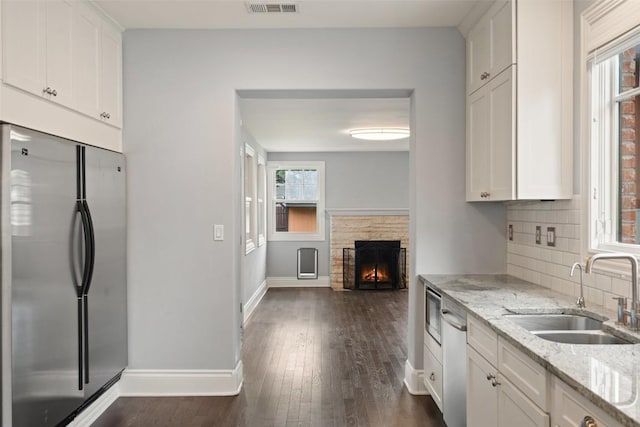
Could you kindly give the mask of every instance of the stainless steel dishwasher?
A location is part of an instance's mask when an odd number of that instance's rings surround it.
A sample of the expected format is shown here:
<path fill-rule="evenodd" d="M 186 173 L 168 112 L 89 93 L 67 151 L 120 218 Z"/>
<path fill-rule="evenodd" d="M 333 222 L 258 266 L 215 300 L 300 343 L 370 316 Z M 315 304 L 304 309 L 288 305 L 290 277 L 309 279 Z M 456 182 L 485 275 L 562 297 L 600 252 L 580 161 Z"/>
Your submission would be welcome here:
<path fill-rule="evenodd" d="M 441 343 L 443 351 L 443 396 L 442 400 L 443 406 L 443 417 L 447 427 L 466 427 L 466 378 L 467 374 L 466 361 L 466 311 L 450 299 L 443 296 L 441 314 L 442 321 L 441 326 Z"/>

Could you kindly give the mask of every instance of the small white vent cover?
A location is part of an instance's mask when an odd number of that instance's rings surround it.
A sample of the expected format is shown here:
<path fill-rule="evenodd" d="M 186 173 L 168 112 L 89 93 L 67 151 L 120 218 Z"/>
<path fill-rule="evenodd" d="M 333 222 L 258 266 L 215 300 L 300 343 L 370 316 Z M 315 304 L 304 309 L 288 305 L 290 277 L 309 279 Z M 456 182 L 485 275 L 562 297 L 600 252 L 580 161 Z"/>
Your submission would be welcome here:
<path fill-rule="evenodd" d="M 295 13 L 299 11 L 297 3 L 262 3 L 246 2 L 247 9 L 250 14 L 259 13 Z"/>

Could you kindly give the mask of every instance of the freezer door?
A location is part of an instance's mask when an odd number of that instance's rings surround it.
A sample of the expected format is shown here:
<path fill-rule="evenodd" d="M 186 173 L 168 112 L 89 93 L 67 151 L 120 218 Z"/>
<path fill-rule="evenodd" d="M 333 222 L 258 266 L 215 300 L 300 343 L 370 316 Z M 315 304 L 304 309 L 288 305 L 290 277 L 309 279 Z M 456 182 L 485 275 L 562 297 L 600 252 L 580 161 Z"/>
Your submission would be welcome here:
<path fill-rule="evenodd" d="M 71 248 L 81 251 L 72 241 L 78 236 L 76 213 L 76 157 L 75 144 L 43 134 L 16 127 L 3 126 L 3 144 L 11 143 L 10 189 L 11 257 L 12 279 L 11 287 L 12 309 L 12 427 L 54 426 L 85 401 L 83 391 L 79 391 L 78 354 L 78 319 L 76 286 L 77 276 L 74 271 L 82 261 Z"/>
<path fill-rule="evenodd" d="M 126 248 L 125 205 L 125 170 L 124 155 L 91 147 L 86 147 L 85 157 L 86 167 L 86 187 L 87 201 L 92 218 L 95 236 L 95 260 L 93 276 L 87 297 L 89 360 L 89 382 L 86 386 L 87 399 L 127 366 L 127 328 L 125 252 Z"/>

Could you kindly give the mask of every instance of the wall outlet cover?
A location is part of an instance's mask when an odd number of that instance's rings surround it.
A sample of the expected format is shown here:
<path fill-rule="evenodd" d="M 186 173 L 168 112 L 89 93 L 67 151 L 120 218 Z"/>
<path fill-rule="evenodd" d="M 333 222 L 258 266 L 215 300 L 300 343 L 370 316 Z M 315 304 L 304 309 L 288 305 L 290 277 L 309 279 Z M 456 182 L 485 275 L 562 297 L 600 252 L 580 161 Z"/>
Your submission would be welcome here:
<path fill-rule="evenodd" d="M 547 227 L 547 246 L 555 247 L 556 243 L 556 232 L 555 227 Z"/>
<path fill-rule="evenodd" d="M 541 226 L 536 226 L 535 237 L 535 243 L 537 244 L 541 244 Z"/>

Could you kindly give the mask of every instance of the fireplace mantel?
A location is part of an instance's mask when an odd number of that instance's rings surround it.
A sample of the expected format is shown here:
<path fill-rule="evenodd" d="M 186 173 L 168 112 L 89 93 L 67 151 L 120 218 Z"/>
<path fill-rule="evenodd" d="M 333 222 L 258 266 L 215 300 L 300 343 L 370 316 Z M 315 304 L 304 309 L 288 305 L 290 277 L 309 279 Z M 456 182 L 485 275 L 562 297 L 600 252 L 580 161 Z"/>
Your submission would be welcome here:
<path fill-rule="evenodd" d="M 330 216 L 398 216 L 409 215 L 409 208 L 333 208 L 331 209 L 326 209 L 327 214 Z"/>

